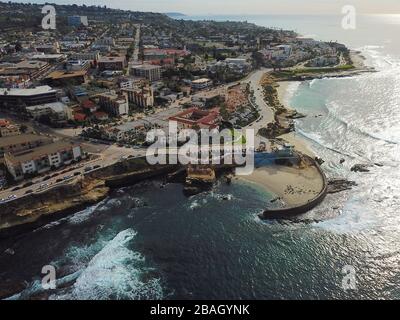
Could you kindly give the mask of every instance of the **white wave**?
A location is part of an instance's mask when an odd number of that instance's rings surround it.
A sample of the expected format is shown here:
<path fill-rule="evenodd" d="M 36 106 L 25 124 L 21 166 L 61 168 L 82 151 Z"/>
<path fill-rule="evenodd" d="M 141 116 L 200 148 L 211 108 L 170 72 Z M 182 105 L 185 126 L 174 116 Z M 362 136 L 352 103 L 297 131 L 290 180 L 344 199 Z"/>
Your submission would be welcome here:
<path fill-rule="evenodd" d="M 159 279 L 151 279 L 147 281 L 142 280 L 144 270 L 142 266 L 144 259 L 140 254 L 131 250 L 127 247 L 137 233 L 132 229 L 128 229 L 121 232 L 112 240 L 98 253 L 91 259 L 87 266 L 81 273 L 72 287 L 63 294 L 59 295 L 55 294 L 50 296 L 51 299 L 71 300 L 69 299 L 88 300 L 123 299 L 137 300 L 138 299 L 162 299 L 163 293 Z"/>
<path fill-rule="evenodd" d="M 376 226 L 378 222 L 379 222 L 375 211 L 370 209 L 365 205 L 365 201 L 361 199 L 351 199 L 346 202 L 339 216 L 333 219 L 315 223 L 313 225 L 316 227 L 324 229 L 328 231 L 340 234 L 357 233 L 367 230 L 371 230 L 373 226 Z"/>
<path fill-rule="evenodd" d="M 294 81 L 289 83 L 284 94 L 282 103 L 285 105 L 290 106 L 291 102 L 291 101 L 297 92 L 301 84 L 302 83 L 298 81 Z"/>

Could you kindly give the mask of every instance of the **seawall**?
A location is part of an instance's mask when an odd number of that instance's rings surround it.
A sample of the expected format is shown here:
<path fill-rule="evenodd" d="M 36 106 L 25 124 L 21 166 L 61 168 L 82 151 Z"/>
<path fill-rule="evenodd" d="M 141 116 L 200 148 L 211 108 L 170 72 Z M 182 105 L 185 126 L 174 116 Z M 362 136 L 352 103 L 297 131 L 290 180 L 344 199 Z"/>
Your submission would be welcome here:
<path fill-rule="evenodd" d="M 272 209 L 268 209 L 258 216 L 262 219 L 271 219 L 275 220 L 284 219 L 290 219 L 294 217 L 305 213 L 311 210 L 319 205 L 325 198 L 327 194 L 328 190 L 328 184 L 327 179 L 324 173 L 316 161 L 307 155 L 302 155 L 314 164 L 321 176 L 323 181 L 323 187 L 318 195 L 313 199 L 304 204 L 296 206 L 283 208 Z"/>

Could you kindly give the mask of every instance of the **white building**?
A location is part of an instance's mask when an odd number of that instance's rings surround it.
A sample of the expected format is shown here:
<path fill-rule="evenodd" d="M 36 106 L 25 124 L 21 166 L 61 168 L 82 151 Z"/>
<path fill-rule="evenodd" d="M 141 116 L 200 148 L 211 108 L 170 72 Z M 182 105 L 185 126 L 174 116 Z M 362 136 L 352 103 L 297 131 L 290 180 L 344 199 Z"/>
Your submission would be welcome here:
<path fill-rule="evenodd" d="M 118 95 L 114 92 L 108 92 L 100 95 L 99 96 L 99 102 L 100 106 L 110 114 L 113 116 L 117 117 L 123 115 L 127 115 L 129 112 L 129 105 L 127 97 L 124 95 Z"/>
<path fill-rule="evenodd" d="M 212 86 L 213 83 L 212 80 L 211 80 L 207 78 L 200 78 L 202 79 L 193 80 L 191 83 L 191 85 L 192 89 L 199 90 L 207 88 L 211 86 Z"/>
<path fill-rule="evenodd" d="M 30 116 L 35 119 L 39 119 L 42 116 L 46 115 L 50 116 L 59 120 L 69 120 L 73 118 L 72 111 L 68 106 L 61 102 L 53 102 L 55 103 L 50 103 L 26 107 L 26 109 Z"/>
<path fill-rule="evenodd" d="M 6 153 L 4 157 L 6 166 L 8 170 L 15 180 L 22 180 L 26 175 L 39 174 L 61 166 L 70 164 L 71 162 L 80 160 L 83 156 L 81 146 L 76 144 L 60 141 L 45 145 L 36 148 L 16 153 Z"/>
<path fill-rule="evenodd" d="M 138 107 L 141 108 L 145 108 L 152 107 L 154 104 L 154 95 L 152 87 L 148 86 L 144 86 L 143 88 L 131 89 L 124 89 L 123 92 L 127 94 L 129 102 L 134 104 Z"/>
<path fill-rule="evenodd" d="M 135 76 L 144 78 L 150 81 L 150 82 L 157 81 L 161 79 L 161 67 L 159 66 L 143 64 L 141 65 L 133 65 L 130 70 L 131 74 Z"/>
<path fill-rule="evenodd" d="M 69 71 L 75 71 L 88 70 L 90 67 L 90 61 L 88 60 L 69 60 L 66 65 L 66 69 Z"/>

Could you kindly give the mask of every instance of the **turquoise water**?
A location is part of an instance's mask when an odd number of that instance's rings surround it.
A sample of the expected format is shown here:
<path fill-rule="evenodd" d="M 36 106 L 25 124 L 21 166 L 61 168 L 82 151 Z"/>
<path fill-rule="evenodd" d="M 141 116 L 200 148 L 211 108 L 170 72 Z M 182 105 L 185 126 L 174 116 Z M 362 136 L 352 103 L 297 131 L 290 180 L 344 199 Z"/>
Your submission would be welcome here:
<path fill-rule="evenodd" d="M 357 182 L 358 187 L 338 195 L 330 195 L 322 205 L 300 218 L 303 222 L 291 223 L 263 222 L 256 218 L 274 196 L 250 185 L 235 182 L 230 186 L 221 183 L 210 193 L 184 198 L 181 185 L 171 184 L 161 190 L 157 181 L 119 190 L 99 204 L 19 237 L 0 241 L 0 292 L 27 282 L 29 287 L 12 298 L 28 298 L 36 295 L 52 299 L 177 299 L 285 299 L 378 298 L 399 299 L 400 261 L 399 247 L 400 169 L 399 149 L 400 137 L 400 72 L 400 53 L 395 36 L 398 32 L 397 18 L 385 16 L 363 17 L 358 20 L 362 29 L 349 33 L 337 32 L 337 17 L 259 16 L 245 18 L 263 25 L 274 25 L 329 40 L 335 35 L 352 47 L 362 50 L 369 64 L 375 66 L 380 72 L 344 79 L 327 79 L 291 84 L 285 102 L 309 116 L 296 122 L 298 134 L 307 139 L 312 149 L 325 160 L 324 169 L 330 176 L 348 178 Z M 47 264 L 56 266 L 59 283 L 71 283 L 52 292 L 42 292 L 39 284 L 41 267 Z M 343 268 L 348 265 L 354 267 L 356 274 L 356 289 L 343 290 Z M 356 163 L 376 163 L 369 173 L 352 173 L 349 168 Z M 5 249 L 13 249 L 14 255 L 7 253 Z M 340 159 L 346 160 L 341 166 Z"/>

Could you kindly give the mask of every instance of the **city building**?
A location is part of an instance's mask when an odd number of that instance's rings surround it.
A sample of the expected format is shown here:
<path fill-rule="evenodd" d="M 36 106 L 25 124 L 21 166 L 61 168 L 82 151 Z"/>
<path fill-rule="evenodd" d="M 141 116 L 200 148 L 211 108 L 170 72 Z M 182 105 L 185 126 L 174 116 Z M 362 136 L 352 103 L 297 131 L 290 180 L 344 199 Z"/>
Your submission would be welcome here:
<path fill-rule="evenodd" d="M 66 64 L 66 70 L 69 71 L 76 71 L 87 70 L 90 68 L 91 64 L 89 60 L 68 60 Z"/>
<path fill-rule="evenodd" d="M 53 89 L 49 86 L 45 85 L 46 86 L 39 86 L 35 88 L 22 89 L 18 88 L 6 89 L 8 88 L 0 88 L 0 105 L 12 107 L 23 104 L 29 106 L 53 102 L 57 101 L 57 91 Z"/>
<path fill-rule="evenodd" d="M 80 60 L 98 61 L 100 57 L 100 52 L 98 51 L 91 51 L 87 52 L 78 52 L 74 53 L 71 55 L 71 59 Z"/>
<path fill-rule="evenodd" d="M 141 79 L 129 78 L 122 77 L 124 78 L 119 78 L 117 81 L 119 88 L 124 89 L 129 89 L 138 88 L 142 82 L 143 81 Z"/>
<path fill-rule="evenodd" d="M 131 74 L 135 76 L 144 78 L 150 81 L 150 82 L 157 81 L 161 79 L 161 69 L 163 69 L 159 66 L 153 65 L 143 64 L 141 65 L 136 65 L 132 66 L 130 70 Z"/>
<path fill-rule="evenodd" d="M 45 80 L 47 83 L 55 86 L 74 85 L 78 85 L 86 82 L 87 70 L 67 71 L 60 70 L 56 70 L 49 74 Z"/>
<path fill-rule="evenodd" d="M 30 116 L 35 119 L 39 119 L 43 116 L 48 116 L 55 120 L 69 120 L 73 118 L 72 111 L 68 106 L 61 102 L 55 102 L 33 106 L 25 107 Z"/>
<path fill-rule="evenodd" d="M 51 44 L 42 44 L 35 47 L 36 51 L 38 52 L 42 52 L 48 54 L 59 54 L 60 52 L 60 44 L 56 41 L 55 43 Z"/>
<path fill-rule="evenodd" d="M 40 75 L 48 69 L 50 63 L 43 61 L 26 60 L 15 64 L 10 64 L 4 68 L 0 72 L 0 76 L 20 76 L 25 75 L 30 78 L 35 78 Z"/>
<path fill-rule="evenodd" d="M 186 110 L 176 115 L 169 118 L 170 121 L 175 121 L 178 123 L 178 127 L 182 129 L 186 128 L 197 129 L 212 129 L 219 128 L 219 124 L 221 120 L 220 114 L 218 109 L 206 110 L 199 109 L 195 107 Z"/>
<path fill-rule="evenodd" d="M 19 135 L 21 134 L 20 127 L 19 125 L 14 124 L 10 121 L 6 119 L 0 119 L 0 137 L 7 137 Z"/>
<path fill-rule="evenodd" d="M 197 90 L 199 90 L 207 88 L 211 86 L 212 86 L 213 83 L 212 80 L 211 80 L 207 78 L 200 78 L 202 79 L 193 80 L 191 83 L 191 85 L 192 89 Z"/>
<path fill-rule="evenodd" d="M 35 148 L 42 145 L 50 143 L 52 140 L 49 138 L 42 136 L 31 134 L 21 134 L 21 135 L 2 137 L 0 139 L 0 155 L 10 152 L 17 152 Z"/>
<path fill-rule="evenodd" d="M 71 164 L 72 161 L 78 161 L 82 159 L 83 155 L 81 146 L 76 144 L 62 141 L 58 141 L 50 144 L 40 146 L 34 149 L 11 153 L 6 153 L 4 156 L 6 166 L 9 172 L 14 178 L 17 181 L 21 180 L 27 175 L 39 174 L 61 166 Z"/>
<path fill-rule="evenodd" d="M 127 94 L 128 100 L 129 102 L 134 104 L 138 107 L 140 108 L 144 108 L 153 107 L 154 103 L 154 94 L 153 89 L 149 86 L 143 86 L 145 87 L 134 89 L 123 89 L 123 92 Z"/>
<path fill-rule="evenodd" d="M 123 56 L 115 56 L 113 57 L 100 57 L 97 63 L 98 63 L 98 67 L 100 71 L 107 70 L 123 70 L 126 66 L 126 58 Z"/>
<path fill-rule="evenodd" d="M 82 25 L 87 26 L 88 26 L 88 20 L 87 16 L 68 16 L 67 21 L 68 19 L 68 24 L 69 26 L 73 26 L 77 27 Z"/>
<path fill-rule="evenodd" d="M 108 92 L 99 95 L 99 105 L 111 115 L 115 117 L 128 114 L 129 112 L 129 105 L 127 97 L 124 95 L 119 95 L 114 92 Z"/>

